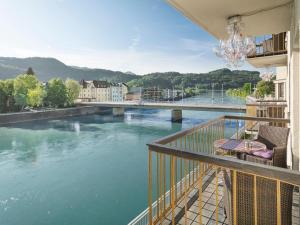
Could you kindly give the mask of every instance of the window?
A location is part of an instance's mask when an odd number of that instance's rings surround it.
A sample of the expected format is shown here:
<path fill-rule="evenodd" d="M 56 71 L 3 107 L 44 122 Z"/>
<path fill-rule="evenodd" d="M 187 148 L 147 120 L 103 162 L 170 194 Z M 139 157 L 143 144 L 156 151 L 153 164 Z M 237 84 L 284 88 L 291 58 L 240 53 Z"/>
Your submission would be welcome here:
<path fill-rule="evenodd" d="M 278 98 L 284 99 L 285 98 L 284 91 L 284 83 L 278 83 Z"/>

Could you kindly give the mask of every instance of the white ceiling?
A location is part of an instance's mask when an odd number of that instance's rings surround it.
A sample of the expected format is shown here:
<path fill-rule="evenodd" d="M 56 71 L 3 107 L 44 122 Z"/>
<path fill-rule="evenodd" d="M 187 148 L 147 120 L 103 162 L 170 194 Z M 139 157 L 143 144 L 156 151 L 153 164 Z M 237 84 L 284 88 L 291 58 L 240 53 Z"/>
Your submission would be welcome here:
<path fill-rule="evenodd" d="M 247 35 L 259 35 L 277 33 L 289 30 L 291 18 L 291 4 L 287 4 L 292 0 L 167 0 L 170 4 L 176 8 L 186 16 L 218 39 L 222 39 L 227 37 L 226 29 L 228 16 L 229 17 L 237 15 L 242 15 L 242 21 L 245 25 L 244 32 Z"/>

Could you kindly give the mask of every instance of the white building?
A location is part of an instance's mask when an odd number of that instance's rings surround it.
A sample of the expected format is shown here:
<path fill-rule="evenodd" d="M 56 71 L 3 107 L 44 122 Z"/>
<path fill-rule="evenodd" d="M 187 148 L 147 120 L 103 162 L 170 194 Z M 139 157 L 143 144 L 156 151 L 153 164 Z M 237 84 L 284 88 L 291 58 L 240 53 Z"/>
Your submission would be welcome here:
<path fill-rule="evenodd" d="M 106 101 L 120 102 L 124 100 L 125 96 L 128 92 L 128 88 L 126 84 L 124 83 L 112 83 L 105 81 L 100 81 L 96 80 L 88 81 L 82 80 L 80 81 L 81 89 L 79 96 L 79 100 L 87 102 L 108 102 Z"/>
<path fill-rule="evenodd" d="M 94 85 L 93 81 L 89 81 L 81 80 L 80 83 L 81 87 L 80 92 L 78 98 L 80 101 L 85 102 L 92 102 L 96 100 L 95 86 Z"/>
<path fill-rule="evenodd" d="M 94 102 L 98 102 L 111 101 L 111 85 L 109 82 L 105 81 L 99 81 L 95 80 L 89 81 L 81 80 L 80 82 L 81 88 L 79 96 L 79 100 L 83 101 Z"/>
<path fill-rule="evenodd" d="M 171 89 L 163 89 L 162 96 L 163 94 L 163 99 L 165 99 L 170 100 L 175 99 L 180 96 L 181 92 L 181 90 Z"/>
<path fill-rule="evenodd" d="M 291 130 L 290 135 L 290 140 L 291 144 L 290 149 L 292 156 L 290 163 L 294 169 L 299 170 L 300 140 L 299 136 L 300 124 L 300 87 L 299 51 L 300 35 L 299 37 L 300 21 L 300 0 L 254 0 L 250 1 L 242 0 L 233 0 L 221 1 L 203 0 L 199 1 L 193 0 L 168 0 L 168 2 L 196 24 L 201 27 L 217 39 L 228 39 L 228 33 L 226 29 L 231 20 L 238 17 L 243 25 L 243 35 L 255 37 L 268 37 L 260 43 L 256 43 L 256 49 L 255 54 L 247 58 L 249 63 L 258 68 L 277 67 L 276 92 L 277 99 L 286 99 L 288 107 L 288 115 L 291 121 L 290 126 Z"/>
<path fill-rule="evenodd" d="M 124 83 L 112 83 L 110 87 L 111 93 L 111 101 L 116 102 L 121 102 L 125 100 L 125 97 L 128 92 L 128 88 L 126 84 Z"/>
<path fill-rule="evenodd" d="M 279 100 L 286 100 L 287 95 L 288 97 L 287 89 L 288 91 L 287 84 L 287 66 L 283 66 L 281 67 L 277 67 L 276 70 L 276 80 L 274 81 L 275 85 L 275 98 Z"/>

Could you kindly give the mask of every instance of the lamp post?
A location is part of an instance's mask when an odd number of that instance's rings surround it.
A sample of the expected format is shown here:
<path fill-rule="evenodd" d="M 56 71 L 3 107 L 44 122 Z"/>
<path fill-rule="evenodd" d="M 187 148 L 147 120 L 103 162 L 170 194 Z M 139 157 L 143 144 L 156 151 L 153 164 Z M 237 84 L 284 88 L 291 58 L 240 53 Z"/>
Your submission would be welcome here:
<path fill-rule="evenodd" d="M 212 83 L 212 103 L 214 100 L 214 83 Z"/>
<path fill-rule="evenodd" d="M 174 87 L 172 87 L 173 92 L 172 92 L 173 104 L 174 102 Z"/>
<path fill-rule="evenodd" d="M 182 103 L 183 105 L 184 93 L 184 87 L 182 85 Z"/>
<path fill-rule="evenodd" d="M 222 104 L 224 101 L 224 93 L 223 82 L 222 85 Z"/>

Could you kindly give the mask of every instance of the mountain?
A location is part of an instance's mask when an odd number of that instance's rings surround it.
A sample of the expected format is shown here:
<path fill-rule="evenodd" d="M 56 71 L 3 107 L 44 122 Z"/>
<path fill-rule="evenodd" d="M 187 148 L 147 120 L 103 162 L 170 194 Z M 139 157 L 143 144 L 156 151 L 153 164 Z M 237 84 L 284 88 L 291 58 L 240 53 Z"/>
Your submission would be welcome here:
<path fill-rule="evenodd" d="M 54 77 L 59 77 L 63 79 L 70 78 L 77 80 L 85 79 L 89 80 L 94 79 L 105 80 L 115 82 L 127 82 L 138 77 L 138 76 L 132 73 L 125 73 L 121 72 L 102 69 L 92 69 L 88 68 L 76 67 L 66 65 L 58 60 L 53 58 L 42 58 L 38 57 L 24 58 L 20 58 L 0 57 L 0 79 L 12 78 L 19 74 L 25 73 L 27 71 L 28 67 L 32 67 L 35 73 L 40 80 L 46 81 Z"/>
<path fill-rule="evenodd" d="M 82 67 L 69 66 L 54 58 L 42 58 L 38 57 L 26 58 L 18 58 L 0 57 L 0 79 L 13 78 L 19 74 L 25 73 L 29 67 L 32 67 L 38 78 L 42 81 L 46 81 L 54 77 L 59 77 L 63 79 L 70 78 L 77 80 L 85 79 L 88 80 L 105 80 L 113 82 L 127 82 L 128 86 L 135 87 L 141 86 L 148 87 L 170 88 L 194 87 L 196 86 L 200 88 L 211 88 L 213 82 L 216 89 L 220 89 L 222 84 L 224 85 L 224 89 L 241 87 L 245 83 L 252 82 L 250 83 L 255 84 L 260 80 L 258 71 L 253 71 L 221 69 L 205 73 L 196 73 L 160 72 L 148 74 L 141 76 L 135 74 L 129 71 L 124 73 L 124 72 L 101 69 L 93 69 Z"/>
<path fill-rule="evenodd" d="M 233 70 L 225 69 L 226 68 L 204 73 L 188 73 L 184 74 L 176 72 L 158 73 L 153 73 L 142 76 L 140 76 L 136 79 L 129 81 L 128 84 L 130 86 L 135 87 L 141 86 L 146 87 L 173 88 L 179 88 L 196 87 L 206 89 L 211 89 L 213 83 L 216 89 L 221 89 L 223 83 L 224 89 L 235 88 L 243 87 L 244 83 L 249 83 L 256 84 L 260 79 L 258 71 Z"/>

